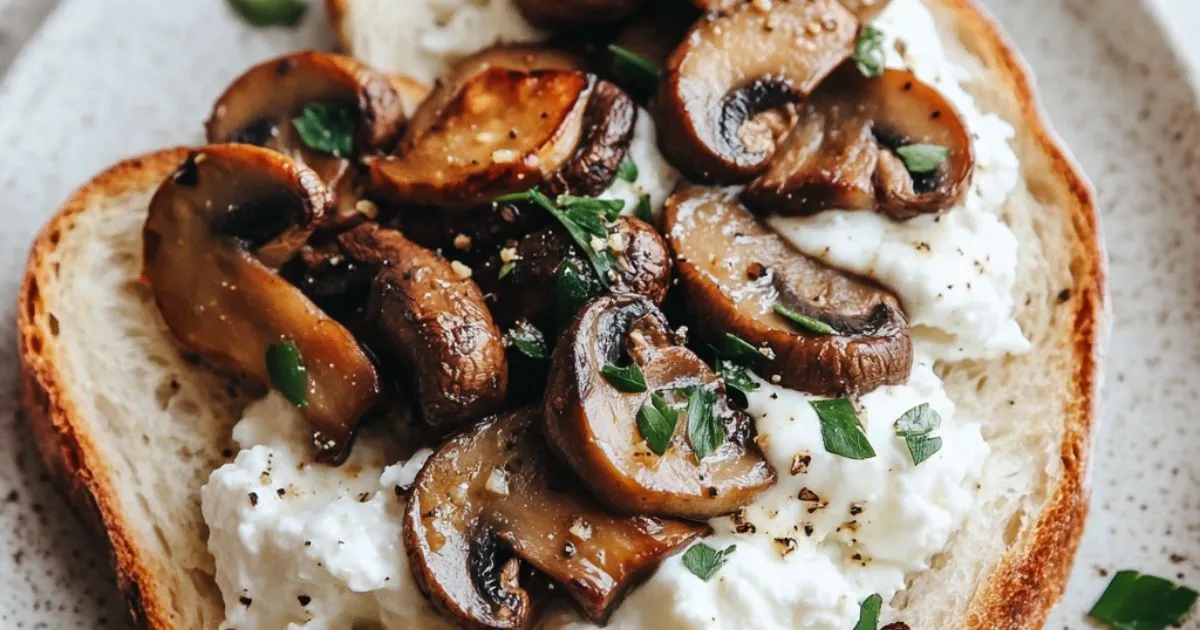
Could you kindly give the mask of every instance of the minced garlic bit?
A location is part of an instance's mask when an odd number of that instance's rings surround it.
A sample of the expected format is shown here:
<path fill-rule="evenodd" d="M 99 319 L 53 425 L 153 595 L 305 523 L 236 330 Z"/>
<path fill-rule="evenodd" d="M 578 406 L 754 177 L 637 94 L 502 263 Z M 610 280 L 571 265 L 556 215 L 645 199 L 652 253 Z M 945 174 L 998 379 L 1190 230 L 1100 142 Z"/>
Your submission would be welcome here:
<path fill-rule="evenodd" d="M 791 475 L 807 474 L 809 464 L 811 463 L 812 458 L 810 454 L 806 452 L 802 453 L 799 453 L 794 456 L 790 468 Z"/>
<path fill-rule="evenodd" d="M 771 382 L 775 384 L 777 384 L 781 382 L 781 375 L 777 374 L 775 374 L 770 377 Z"/>
<path fill-rule="evenodd" d="M 509 492 L 507 473 L 502 469 L 498 468 L 494 468 L 489 475 L 486 484 L 487 490 L 499 496 L 508 496 Z"/>
<path fill-rule="evenodd" d="M 594 251 L 600 252 L 605 250 L 608 246 L 608 240 L 597 237 L 591 237 L 590 245 Z"/>
<path fill-rule="evenodd" d="M 510 163 L 517 161 L 518 156 L 517 151 L 506 149 L 499 149 L 492 152 L 492 162 L 499 164 Z"/>
<path fill-rule="evenodd" d="M 499 253 L 500 260 L 505 263 L 512 262 L 520 260 L 515 247 L 506 247 L 501 249 Z"/>
<path fill-rule="evenodd" d="M 580 541 L 586 541 L 590 539 L 592 535 L 592 526 L 582 519 L 583 518 L 576 517 L 568 531 Z"/>
<path fill-rule="evenodd" d="M 468 266 L 459 261 L 451 261 L 451 268 L 456 275 L 462 280 L 469 279 L 472 275 L 472 269 Z"/>
<path fill-rule="evenodd" d="M 608 240 L 608 245 L 611 250 L 615 252 L 624 252 L 628 246 L 628 240 L 625 234 L 621 232 L 615 232 L 610 234 Z"/>
<path fill-rule="evenodd" d="M 471 248 L 472 240 L 470 236 L 461 233 L 456 235 L 453 241 L 454 247 L 465 252 Z"/>
<path fill-rule="evenodd" d="M 355 210 L 369 219 L 375 219 L 378 215 L 378 207 L 374 202 L 364 199 L 355 203 Z"/>
<path fill-rule="evenodd" d="M 763 12 L 767 12 L 771 10 L 773 4 L 772 0 L 753 0 L 751 4 L 756 10 Z"/>
<path fill-rule="evenodd" d="M 797 543 L 795 539 L 788 537 L 774 538 L 778 550 L 781 556 L 786 556 L 797 548 Z"/>

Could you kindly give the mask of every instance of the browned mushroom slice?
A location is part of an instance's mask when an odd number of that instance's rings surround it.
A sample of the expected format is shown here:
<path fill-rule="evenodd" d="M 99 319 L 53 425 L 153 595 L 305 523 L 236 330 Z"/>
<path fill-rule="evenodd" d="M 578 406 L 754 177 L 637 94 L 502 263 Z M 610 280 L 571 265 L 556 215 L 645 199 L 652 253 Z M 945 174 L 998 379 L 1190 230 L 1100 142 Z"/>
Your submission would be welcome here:
<path fill-rule="evenodd" d="M 571 71 L 536 71 L 529 74 L 495 67 L 469 80 L 453 101 L 442 110 L 435 128 L 420 137 L 413 147 L 401 155 L 375 161 L 372 170 L 372 188 L 390 203 L 441 206 L 467 206 L 489 202 L 499 195 L 525 189 L 540 182 L 572 156 L 581 137 L 583 113 L 594 82 L 587 74 Z"/>
<path fill-rule="evenodd" d="M 869 79 L 848 65 L 823 84 L 806 104 L 801 122 L 788 137 L 765 173 L 744 190 L 743 201 L 755 211 L 785 214 L 811 214 L 827 209 L 865 210 L 876 209 L 899 221 L 949 208 L 963 198 L 974 166 L 971 138 L 957 111 L 936 89 L 917 80 L 909 71 L 887 70 L 879 78 Z M 906 164 L 900 155 L 915 149 L 934 152 L 938 158 L 923 165 Z"/>
<path fill-rule="evenodd" d="M 354 157 L 368 152 L 389 150 L 397 139 L 404 117 L 404 103 L 387 76 L 377 73 L 356 60 L 338 55 L 306 51 L 271 60 L 254 67 L 236 79 L 218 99 L 206 124 L 208 143 L 238 142 L 262 146 L 282 152 L 314 169 L 334 194 L 336 213 L 326 219 L 335 222 L 350 221 L 360 213 L 355 207 L 362 196 L 363 178 Z M 320 124 L 332 134 L 318 148 L 305 141 L 302 126 Z M 318 132 L 306 126 L 310 135 Z"/>
<path fill-rule="evenodd" d="M 643 4 L 645 0 L 515 0 L 520 13 L 531 23 L 543 27 L 565 27 L 604 24 L 618 21 L 632 14 Z"/>
<path fill-rule="evenodd" d="M 544 332 L 556 329 L 557 284 L 561 265 L 567 260 L 577 268 L 589 285 L 600 285 L 594 272 L 569 235 L 558 225 L 553 225 L 523 237 L 481 266 L 478 281 L 488 297 L 493 315 L 502 326 L 507 327 L 524 318 Z M 614 249 L 616 277 L 611 281 L 613 292 L 643 295 L 658 305 L 665 298 L 670 278 L 670 256 L 665 242 L 652 225 L 632 217 L 620 217 L 611 231 L 610 242 L 616 244 L 619 250 Z"/>
<path fill-rule="evenodd" d="M 754 220 L 735 198 L 722 191 L 689 186 L 677 192 L 667 201 L 664 230 L 674 253 L 691 321 L 703 337 L 722 345 L 730 333 L 762 351 L 761 361 L 753 354 L 752 368 L 789 388 L 818 395 L 839 395 L 850 392 L 865 392 L 885 384 L 906 382 L 913 361 L 909 325 L 896 297 L 882 287 L 827 266 L 804 255 Z"/>
<path fill-rule="evenodd" d="M 842 5 L 852 12 L 862 22 L 867 22 L 874 19 L 889 4 L 891 0 L 839 0 Z M 748 2 L 748 0 L 691 0 L 693 5 L 707 12 L 717 12 L 728 11 Z"/>
<path fill-rule="evenodd" d="M 607 189 L 614 179 L 620 164 L 627 154 L 633 137 L 638 111 L 633 99 L 618 86 L 607 81 L 597 80 L 583 115 L 583 130 L 581 139 L 573 155 L 543 183 L 542 190 L 552 197 L 566 193 L 582 196 L 595 196 Z"/>
<path fill-rule="evenodd" d="M 705 525 L 640 516 L 624 517 L 607 513 L 574 484 L 546 447 L 540 433 L 537 409 L 527 408 L 500 416 L 444 443 L 425 465 L 413 485 L 405 515 L 405 542 L 415 580 L 439 610 L 456 624 L 471 628 L 526 628 L 532 624 L 536 601 L 516 580 L 522 561 L 537 569 L 570 595 L 593 622 L 603 623 L 621 598 L 655 569 L 659 562 L 708 530 Z"/>
<path fill-rule="evenodd" d="M 437 86 L 420 105 L 412 115 L 400 144 L 398 153 L 405 153 L 413 149 L 421 138 L 434 129 L 444 110 L 454 102 L 466 84 L 485 71 L 493 69 L 504 69 L 527 73 L 542 70 L 581 70 L 585 61 L 569 53 L 555 49 L 533 45 L 507 44 L 489 47 L 462 59 L 444 76 L 439 80 Z"/>
<path fill-rule="evenodd" d="M 365 312 L 366 326 L 372 337 L 372 347 L 385 360 L 394 361 L 411 380 L 423 421 L 443 432 L 501 409 L 507 389 L 507 366 L 502 338 L 486 307 L 478 287 L 456 265 L 403 237 L 400 233 L 366 223 L 338 237 L 347 256 L 361 264 L 378 265 L 381 269 L 373 282 Z"/>
<path fill-rule="evenodd" d="M 329 200 L 316 173 L 276 152 L 245 145 L 215 145 L 196 152 L 156 191 L 144 229 L 144 270 L 166 324 L 181 344 L 220 365 L 249 374 L 264 384 L 272 384 L 266 358 L 269 347 L 287 339 L 295 343 L 309 378 L 303 395 L 303 413 L 313 425 L 320 459 L 337 462 L 346 454 L 358 418 L 375 403 L 380 386 L 373 365 L 352 335 L 272 270 L 294 254 L 320 219 Z"/>
<path fill-rule="evenodd" d="M 745 3 L 727 12 L 699 19 L 669 59 L 660 85 L 656 108 L 660 147 L 674 165 L 693 179 L 725 183 L 747 181 L 764 169 L 775 150 L 776 141 L 790 126 L 789 106 L 805 98 L 826 76 L 853 53 L 859 22 L 837 0 L 775 0 L 770 11 L 763 11 L 754 3 Z"/>
<path fill-rule="evenodd" d="M 728 406 L 722 384 L 705 363 L 690 350 L 675 343 L 666 320 L 654 304 L 638 296 L 616 295 L 597 298 L 582 309 L 555 349 L 543 409 L 547 439 L 558 454 L 592 490 L 599 499 L 621 512 L 705 519 L 733 512 L 775 482 L 775 474 L 754 442 L 753 424 L 749 416 Z M 672 432 L 664 436 L 645 435 L 636 420 L 644 405 L 654 405 L 654 395 L 670 406 L 690 399 L 687 411 L 669 411 L 678 417 Z M 624 362 L 627 353 L 644 377 L 644 388 L 619 385 L 601 371 Z M 701 446 L 692 441 L 698 430 L 709 436 Z M 665 448 L 655 449 L 655 439 L 667 440 Z M 689 396 L 688 390 L 702 390 L 699 396 Z"/>

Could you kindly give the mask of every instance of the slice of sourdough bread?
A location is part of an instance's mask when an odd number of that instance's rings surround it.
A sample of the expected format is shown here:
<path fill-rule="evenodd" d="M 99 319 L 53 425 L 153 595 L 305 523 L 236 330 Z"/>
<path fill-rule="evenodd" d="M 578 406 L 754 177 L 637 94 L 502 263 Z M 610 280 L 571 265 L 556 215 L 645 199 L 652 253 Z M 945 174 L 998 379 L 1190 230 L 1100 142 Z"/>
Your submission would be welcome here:
<path fill-rule="evenodd" d="M 151 193 L 186 153 L 176 148 L 118 164 L 76 192 L 34 242 L 20 296 L 19 325 L 23 400 L 48 469 L 83 517 L 108 536 L 118 577 L 137 625 L 152 628 L 215 628 L 223 618 L 199 507 L 199 489 L 211 471 L 230 457 L 230 429 L 253 389 L 189 357 L 172 340 L 140 279 L 141 227 Z M 948 391 L 963 413 L 982 420 L 993 454 L 986 465 L 978 506 L 932 571 L 917 575 L 899 605 L 911 628 L 1037 628 L 1062 590 L 1086 515 L 1088 453 L 1105 331 L 1104 266 L 1093 199 L 1087 184 L 1048 128 L 1037 107 L 1029 74 L 997 29 L 969 0 L 929 0 L 954 61 L 989 79 L 968 86 L 982 108 L 1015 123 L 1023 181 L 1004 213 L 1022 245 L 1016 301 L 1019 322 L 1034 345 L 1028 354 L 996 361 L 943 366 Z M 331 0 L 345 41 L 349 32 L 385 47 L 391 36 L 379 14 L 390 4 L 368 0 Z"/>

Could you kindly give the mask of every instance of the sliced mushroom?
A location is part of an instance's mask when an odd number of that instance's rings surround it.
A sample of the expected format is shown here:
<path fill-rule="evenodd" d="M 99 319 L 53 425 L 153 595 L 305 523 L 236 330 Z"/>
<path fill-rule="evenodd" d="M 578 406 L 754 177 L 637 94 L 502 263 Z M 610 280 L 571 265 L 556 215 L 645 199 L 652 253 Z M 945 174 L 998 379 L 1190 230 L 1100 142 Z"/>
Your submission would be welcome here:
<path fill-rule="evenodd" d="M 789 107 L 809 95 L 817 84 L 853 53 L 859 26 L 857 19 L 835 0 L 774 0 L 769 11 L 760 10 L 757 3 L 745 3 L 725 13 L 708 15 L 697 22 L 669 59 L 660 85 L 656 108 L 660 147 L 675 166 L 696 180 L 725 183 L 747 182 L 763 170 L 774 153 L 777 140 L 793 124 Z"/>
<path fill-rule="evenodd" d="M 479 275 L 480 286 L 488 296 L 489 305 L 496 320 L 505 328 L 524 318 L 543 332 L 557 329 L 556 313 L 558 273 L 564 261 L 570 261 L 593 284 L 600 284 L 593 269 L 561 226 L 555 224 L 521 238 L 509 250 L 495 256 L 482 266 Z M 618 244 L 620 251 L 615 251 L 617 276 L 612 281 L 612 292 L 640 294 L 657 304 L 665 299 L 670 279 L 670 256 L 665 242 L 652 225 L 632 217 L 620 217 L 611 231 L 610 243 Z M 506 260 L 512 264 L 506 272 Z"/>
<path fill-rule="evenodd" d="M 361 212 L 356 206 L 362 197 L 363 172 L 353 157 L 366 153 L 390 150 L 397 139 L 404 119 L 404 101 L 389 78 L 348 57 L 311 51 L 306 51 L 271 60 L 253 67 L 234 81 L 217 101 L 206 125 L 208 143 L 240 142 L 271 148 L 306 164 L 320 175 L 333 193 L 337 212 L 326 219 L 337 223 L 355 220 Z M 352 121 L 354 126 L 351 155 L 337 155 L 315 149 L 305 143 L 295 123 L 309 106 L 326 107 Z"/>
<path fill-rule="evenodd" d="M 583 115 L 583 133 L 574 154 L 542 184 L 542 190 L 552 197 L 567 193 L 582 196 L 595 196 L 606 190 L 612 182 L 620 164 L 627 154 L 632 140 L 638 113 L 637 107 L 632 98 L 616 85 L 607 81 L 597 80 Z"/>
<path fill-rule="evenodd" d="M 861 22 L 867 22 L 875 18 L 889 4 L 890 0 L 840 0 L 841 4 L 854 13 Z M 711 12 L 727 11 L 747 2 L 747 0 L 692 0 L 693 4 L 704 11 Z"/>
<path fill-rule="evenodd" d="M 705 525 L 640 516 L 625 517 L 609 514 L 574 486 L 570 476 L 551 455 L 541 437 L 537 409 L 527 408 L 493 419 L 447 441 L 430 458 L 413 484 L 405 516 L 405 542 L 415 580 L 437 608 L 457 625 L 472 628 L 525 628 L 531 626 L 536 605 L 534 594 L 524 589 L 517 579 L 521 562 L 533 566 L 571 596 L 591 621 L 602 624 L 624 595 L 654 570 L 661 560 L 709 530 Z"/>
<path fill-rule="evenodd" d="M 373 350 L 408 377 L 424 422 L 443 432 L 502 409 L 507 389 L 507 366 L 501 334 L 493 322 L 478 288 L 465 274 L 469 271 L 406 239 L 399 232 L 366 223 L 338 237 L 347 256 L 360 264 L 377 265 L 380 270 L 373 280 L 364 315 Z"/>
<path fill-rule="evenodd" d="M 836 395 L 869 391 L 881 385 L 906 382 L 913 361 L 909 325 L 896 297 L 878 285 L 830 267 L 804 255 L 762 225 L 728 192 L 689 186 L 675 193 L 666 203 L 665 233 L 674 253 L 691 322 L 702 336 L 721 345 L 730 333 L 759 349 L 763 356 L 748 366 L 789 388 L 818 395 Z M 776 310 L 776 305 L 809 321 L 802 325 Z"/>
<path fill-rule="evenodd" d="M 493 69 L 505 69 L 527 73 L 542 70 L 581 70 L 585 64 L 581 58 L 560 50 L 533 45 L 509 44 L 492 46 L 464 58 L 439 80 L 437 86 L 413 113 L 404 133 L 398 152 L 406 153 L 412 150 L 421 138 L 436 128 L 439 119 L 444 118 L 443 111 L 457 99 L 464 86 L 483 72 Z"/>
<path fill-rule="evenodd" d="M 879 78 L 869 79 L 849 65 L 825 82 L 805 106 L 802 123 L 791 132 L 765 173 L 746 188 L 742 198 L 754 211 L 805 215 L 828 209 L 863 210 L 877 209 L 892 218 L 902 220 L 947 209 L 960 201 L 968 186 L 973 167 L 973 152 L 970 134 L 954 107 L 933 87 L 923 83 L 908 71 L 888 70 Z M 916 145 L 928 145 L 949 150 L 947 159 L 931 171 L 912 174 L 895 150 Z"/>
<path fill-rule="evenodd" d="M 467 206 L 490 202 L 494 197 L 535 186 L 572 156 L 581 137 L 583 113 L 594 82 L 588 75 L 573 71 L 542 71 L 526 73 L 494 67 L 473 77 L 442 111 L 437 123 L 403 154 L 375 161 L 372 167 L 372 187 L 384 200 L 396 204 L 444 206 Z"/>
<path fill-rule="evenodd" d="M 184 346 L 220 365 L 243 372 L 268 385 L 272 382 L 265 358 L 270 346 L 288 339 L 297 345 L 308 379 L 303 411 L 314 427 L 314 441 L 322 461 L 339 462 L 347 453 L 358 418 L 376 402 L 380 386 L 373 365 L 352 335 L 273 270 L 297 251 L 326 211 L 328 196 L 316 173 L 278 153 L 246 145 L 214 145 L 192 154 L 153 196 L 144 230 L 144 271 L 167 326 Z"/>
<path fill-rule="evenodd" d="M 616 295 L 597 298 L 582 309 L 554 352 L 543 410 L 546 436 L 552 447 L 601 500 L 620 512 L 705 519 L 735 511 L 775 482 L 775 473 L 757 447 L 750 416 L 729 406 L 719 379 L 693 351 L 675 343 L 665 318 L 649 300 L 633 295 Z M 711 421 L 724 435 L 719 447 L 701 459 L 688 438 L 688 412 L 678 411 L 679 418 L 664 454 L 657 456 L 639 429 L 638 412 L 657 393 L 669 404 L 687 400 L 686 388 L 702 388 L 716 392 Z M 641 369 L 647 391 L 631 392 L 614 385 L 602 373 L 602 367 L 624 363 L 626 354 Z"/>
<path fill-rule="evenodd" d="M 521 13 L 530 23 L 543 27 L 567 27 L 593 25 L 615 22 L 625 18 L 634 12 L 643 4 L 645 0 L 516 0 L 517 7 Z"/>

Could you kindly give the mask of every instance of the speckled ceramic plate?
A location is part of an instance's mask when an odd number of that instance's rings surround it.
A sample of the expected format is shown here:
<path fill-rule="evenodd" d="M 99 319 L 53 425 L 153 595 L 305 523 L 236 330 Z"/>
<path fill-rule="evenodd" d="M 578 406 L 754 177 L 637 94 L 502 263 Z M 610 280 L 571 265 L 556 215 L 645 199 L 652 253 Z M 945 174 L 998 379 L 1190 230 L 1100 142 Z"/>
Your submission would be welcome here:
<path fill-rule="evenodd" d="M 994 0 L 987 2 L 1036 70 L 1046 110 L 1098 188 L 1111 259 L 1113 331 L 1095 465 L 1092 517 L 1065 600 L 1056 610 L 1049 627 L 1086 628 L 1084 615 L 1114 569 L 1135 568 L 1200 585 L 1200 309 L 1200 111 L 1184 65 L 1147 7 L 1132 0 Z M 25 47 L 0 87 L 0 180 L 4 221 L 0 236 L 0 335 L 15 340 L 13 305 L 27 247 L 35 231 L 72 189 L 116 159 L 164 146 L 200 141 L 202 119 L 226 82 L 252 63 L 292 48 L 328 45 L 323 16 L 315 9 L 299 30 L 253 30 L 239 23 L 219 0 L 63 0 Z M 0 628 L 124 627 L 128 625 L 99 537 L 82 528 L 51 488 L 17 406 L 15 349 L 11 341 L 0 364 Z M 0 15 L 40 16 L 54 0 L 0 0 Z M 1156 4 L 1176 4 L 1172 20 L 1200 17 L 1191 0 L 1157 0 Z M 0 45 L 31 34 L 0 18 Z"/>

